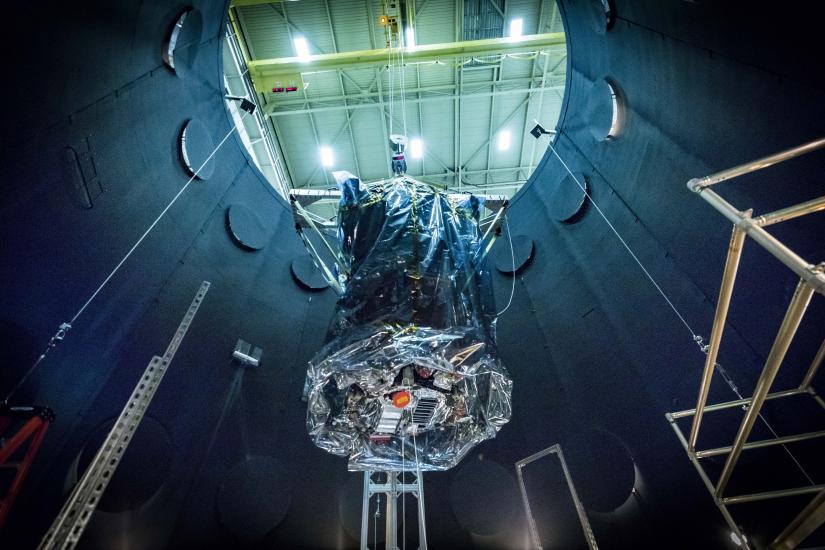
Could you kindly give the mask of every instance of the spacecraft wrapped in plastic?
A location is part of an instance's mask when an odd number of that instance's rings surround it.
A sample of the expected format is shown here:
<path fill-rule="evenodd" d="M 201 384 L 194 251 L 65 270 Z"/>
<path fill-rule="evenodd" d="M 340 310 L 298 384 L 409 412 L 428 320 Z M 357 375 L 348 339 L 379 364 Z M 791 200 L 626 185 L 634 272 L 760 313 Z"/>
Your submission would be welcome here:
<path fill-rule="evenodd" d="M 495 314 L 489 272 L 479 264 L 483 256 L 479 218 L 482 201 L 473 195 L 452 196 L 405 176 L 366 185 L 350 174 L 338 172 L 336 176 L 341 193 L 338 215 L 338 238 L 342 267 L 338 274 L 344 291 L 338 302 L 326 344 L 314 357 L 307 372 L 308 431 L 315 444 L 331 453 L 349 457 L 349 470 L 443 470 L 453 467 L 479 442 L 493 437 L 511 416 L 511 378 L 495 353 Z"/>

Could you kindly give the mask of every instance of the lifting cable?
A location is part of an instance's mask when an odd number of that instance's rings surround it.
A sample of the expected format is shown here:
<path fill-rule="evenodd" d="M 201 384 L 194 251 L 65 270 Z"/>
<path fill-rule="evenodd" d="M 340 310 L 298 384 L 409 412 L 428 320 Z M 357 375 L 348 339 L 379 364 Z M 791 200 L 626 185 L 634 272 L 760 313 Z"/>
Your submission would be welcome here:
<path fill-rule="evenodd" d="M 406 490 L 405 485 L 407 477 L 406 472 L 405 456 L 406 450 L 406 432 L 402 436 L 402 468 L 401 473 L 402 479 L 401 483 L 402 485 L 401 489 L 402 503 L 402 550 L 406 550 Z"/>
<path fill-rule="evenodd" d="M 377 497 L 376 504 L 376 508 L 375 512 L 373 516 L 373 538 L 376 550 L 378 545 L 377 530 L 377 521 L 380 516 L 380 510 L 381 500 L 380 498 L 381 494 L 379 493 L 375 496 Z M 368 471 L 367 475 L 372 475 Z"/>
<path fill-rule="evenodd" d="M 630 255 L 638 265 L 646 276 L 673 311 L 678 318 L 691 334 L 693 339 L 699 346 L 702 351 L 706 351 L 703 345 L 703 338 L 695 332 L 661 287 L 656 281 L 634 252 L 607 217 L 599 206 L 593 199 L 585 187 L 573 173 L 568 166 L 557 152 L 552 143 L 548 143 L 548 146 L 570 175 L 593 205 L 609 227 L 619 240 Z"/>
<path fill-rule="evenodd" d="M 392 46 L 392 37 L 391 35 L 388 50 L 388 75 L 389 97 L 389 134 L 392 135 L 393 131 L 393 118 L 394 96 L 393 67 L 393 62 L 392 55 L 393 51 Z"/>
<path fill-rule="evenodd" d="M 42 353 L 29 368 L 18 382 L 5 397 L 3 402 L 7 402 L 23 385 L 29 377 L 36 370 L 46 357 L 52 348 L 56 347 L 65 337 L 74 324 L 81 315 L 107 285 L 128 259 L 146 238 L 204 168 L 232 134 L 237 130 L 237 124 L 233 126 L 189 179 L 117 264 L 68 322 L 61 323 L 56 333 L 49 341 Z M 245 111 L 241 117 L 241 122 L 249 114 Z"/>
<path fill-rule="evenodd" d="M 394 35 L 391 32 L 388 48 L 388 59 L 387 68 L 388 72 L 389 134 L 393 135 L 394 125 L 395 104 L 398 97 L 400 103 L 399 107 L 401 111 L 401 132 L 406 138 L 407 132 L 406 100 L 405 87 L 404 46 L 402 43 L 400 32 Z M 398 75 L 394 75 L 397 69 Z"/>
<path fill-rule="evenodd" d="M 567 172 L 580 188 L 627 251 L 678 318 L 691 334 L 693 340 L 697 345 L 702 353 L 707 354 L 710 345 L 705 344 L 702 336 L 697 334 L 641 261 L 615 227 L 610 221 L 579 179 L 574 174 L 556 150 L 552 142 L 548 142 L 548 147 L 563 166 Z M 744 399 L 737 386 L 724 368 L 717 362 L 714 366 L 718 369 L 720 374 L 732 391 L 740 399 Z M 802 473 L 809 481 L 811 485 L 815 483 L 788 447 L 784 443 L 782 446 Z M 768 429 L 776 438 L 780 437 L 760 412 L 758 416 Z"/>
<path fill-rule="evenodd" d="M 406 88 L 405 79 L 404 48 L 405 50 L 406 45 L 402 45 L 401 33 L 399 33 L 398 45 L 399 47 L 399 57 L 400 89 L 402 117 L 403 131 L 404 136 L 407 137 L 407 114 L 406 109 L 405 86 Z"/>
<path fill-rule="evenodd" d="M 423 498 L 423 482 L 421 478 L 421 473 L 417 449 L 416 434 L 417 428 L 412 432 L 413 438 L 414 455 L 416 472 L 416 483 L 418 487 L 417 500 L 417 504 L 419 512 L 418 516 L 419 528 L 419 535 L 424 534 L 424 541 L 420 540 L 418 542 L 419 548 L 426 547 L 426 530 L 425 517 L 423 513 L 423 507 L 421 503 Z"/>

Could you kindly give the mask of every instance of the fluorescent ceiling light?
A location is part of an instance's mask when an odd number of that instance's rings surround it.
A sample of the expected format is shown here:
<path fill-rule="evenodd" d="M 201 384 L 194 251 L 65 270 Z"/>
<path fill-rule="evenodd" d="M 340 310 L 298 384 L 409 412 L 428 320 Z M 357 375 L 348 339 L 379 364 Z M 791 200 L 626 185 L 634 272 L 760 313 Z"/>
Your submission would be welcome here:
<path fill-rule="evenodd" d="M 310 57 L 309 48 L 307 43 L 304 37 L 296 37 L 293 41 L 295 49 L 296 56 L 302 59 L 307 59 Z"/>
<path fill-rule="evenodd" d="M 522 36 L 523 32 L 523 18 L 517 18 L 510 21 L 510 29 L 509 36 L 513 38 Z"/>
<path fill-rule="evenodd" d="M 503 151 L 509 149 L 511 144 L 511 132 L 508 130 L 503 130 L 499 132 L 497 141 L 498 145 L 498 149 Z"/>
<path fill-rule="evenodd" d="M 423 154 L 423 141 L 419 138 L 413 138 L 410 143 L 410 153 L 412 158 L 418 159 L 422 158 Z"/>
<path fill-rule="evenodd" d="M 405 36 L 406 46 L 409 51 L 414 51 L 416 46 L 414 29 L 411 27 L 407 27 L 405 32 Z"/>
<path fill-rule="evenodd" d="M 332 149 L 324 146 L 320 148 L 320 152 L 321 164 L 325 167 L 329 167 L 333 166 L 334 162 L 334 157 Z"/>

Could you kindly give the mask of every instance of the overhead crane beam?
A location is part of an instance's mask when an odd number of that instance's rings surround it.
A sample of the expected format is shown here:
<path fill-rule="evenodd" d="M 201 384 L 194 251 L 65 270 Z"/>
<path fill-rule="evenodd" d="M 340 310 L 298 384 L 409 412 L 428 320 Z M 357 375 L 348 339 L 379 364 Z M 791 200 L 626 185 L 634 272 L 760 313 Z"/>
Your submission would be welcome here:
<path fill-rule="evenodd" d="M 282 3 L 290 0 L 231 0 L 230 7 L 257 6 L 255 5 L 278 3 Z"/>
<path fill-rule="evenodd" d="M 330 54 L 313 55 L 306 58 L 290 57 L 256 60 L 248 62 L 249 70 L 257 91 L 263 92 L 270 91 L 275 85 L 286 81 L 304 73 L 332 71 L 342 68 L 382 67 L 387 64 L 387 49 L 360 50 Z M 516 39 L 509 37 L 414 46 L 404 52 L 405 63 L 413 64 L 492 55 L 501 55 L 534 52 L 553 46 L 565 45 L 565 36 L 563 32 L 521 36 Z"/>
<path fill-rule="evenodd" d="M 378 99 L 356 103 L 351 103 L 335 105 L 315 106 L 307 108 L 289 109 L 278 109 L 281 104 L 271 103 L 264 108 L 266 117 L 281 117 L 295 115 L 303 115 L 334 111 L 345 111 L 381 107 L 383 98 L 379 94 L 375 94 Z M 456 92 L 458 99 L 489 97 L 504 95 L 512 96 L 526 94 L 528 98 L 533 95 L 549 90 L 563 90 L 564 86 L 560 84 L 555 86 L 526 88 L 522 87 L 507 89 L 502 89 L 490 92 L 464 93 Z M 407 104 L 418 104 L 441 101 L 455 101 L 455 95 L 433 95 L 420 98 L 414 97 L 405 99 Z M 324 102 L 343 101 L 343 97 L 319 98 L 316 103 Z M 525 104 L 521 103 L 518 108 L 523 108 Z"/>
<path fill-rule="evenodd" d="M 345 99 L 373 99 L 385 94 L 377 90 L 379 77 L 375 76 L 369 85 L 362 88 L 343 70 L 337 71 L 352 84 L 358 90 L 346 97 L 339 95 L 324 95 L 310 98 L 309 103 L 319 103 L 341 101 Z M 473 82 L 471 86 L 466 87 L 462 95 L 466 96 L 468 88 L 473 93 L 486 90 L 491 87 L 508 90 L 512 87 L 521 87 L 532 84 L 538 84 L 542 81 L 539 75 L 532 78 L 527 77 L 521 78 L 513 78 L 498 80 L 491 82 Z M 453 83 L 435 85 L 408 87 L 405 92 L 410 96 L 436 92 L 452 100 L 454 90 L 458 87 Z M 306 106 L 307 102 L 301 96 L 297 98 L 295 93 L 290 93 L 284 98 L 277 98 L 274 103 L 270 103 L 263 107 L 263 111 L 268 114 L 277 108 L 293 106 Z M 558 73 L 551 71 L 547 76 L 557 79 L 557 83 L 563 86 L 565 77 L 564 73 Z M 553 55 L 553 51 L 545 51 L 542 55 Z M 564 58 L 563 52 L 560 57 Z M 416 69 L 421 67 L 417 64 Z"/>

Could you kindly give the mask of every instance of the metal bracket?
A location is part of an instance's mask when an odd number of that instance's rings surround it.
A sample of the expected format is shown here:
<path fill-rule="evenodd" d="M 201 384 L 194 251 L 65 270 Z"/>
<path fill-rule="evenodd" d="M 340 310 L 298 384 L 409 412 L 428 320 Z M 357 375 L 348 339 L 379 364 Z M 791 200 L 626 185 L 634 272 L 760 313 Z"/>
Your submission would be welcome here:
<path fill-rule="evenodd" d="M 152 358 L 126 404 L 104 442 L 41 542 L 38 548 L 42 550 L 55 549 L 68 550 L 74 548 L 80 539 L 86 527 L 148 407 L 173 358 L 189 328 L 210 286 L 210 282 L 204 281 L 201 285 L 162 357 L 156 356 Z"/>
<path fill-rule="evenodd" d="M 262 354 L 262 349 L 251 344 L 241 339 L 238 339 L 232 354 L 233 359 L 237 360 L 242 366 L 249 367 L 259 367 Z"/>

